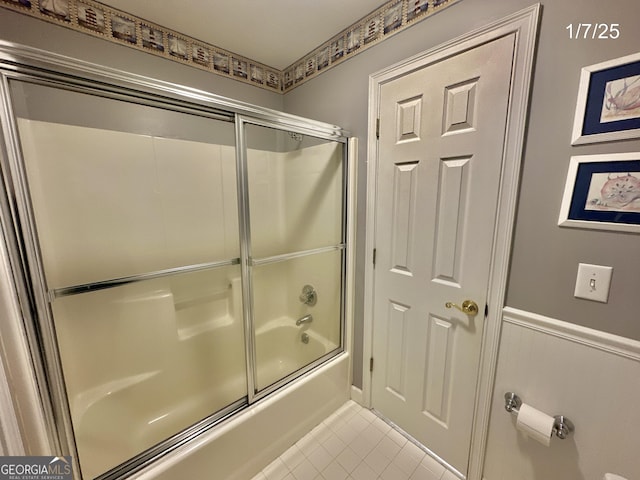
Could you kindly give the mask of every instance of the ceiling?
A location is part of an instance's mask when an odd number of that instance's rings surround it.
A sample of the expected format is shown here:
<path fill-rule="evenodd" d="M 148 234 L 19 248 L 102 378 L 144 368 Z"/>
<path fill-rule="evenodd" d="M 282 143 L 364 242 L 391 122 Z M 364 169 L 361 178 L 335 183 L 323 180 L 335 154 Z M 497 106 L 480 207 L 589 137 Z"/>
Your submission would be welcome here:
<path fill-rule="evenodd" d="M 383 0 L 173 0 L 101 0 L 102 3 L 167 28 L 275 68 L 282 70 L 386 2 Z"/>

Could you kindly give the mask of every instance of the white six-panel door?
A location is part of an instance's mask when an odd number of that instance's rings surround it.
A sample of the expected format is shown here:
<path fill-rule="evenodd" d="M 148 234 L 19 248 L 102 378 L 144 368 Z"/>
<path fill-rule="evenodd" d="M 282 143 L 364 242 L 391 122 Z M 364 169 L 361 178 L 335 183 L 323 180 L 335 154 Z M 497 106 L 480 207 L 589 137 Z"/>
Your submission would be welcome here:
<path fill-rule="evenodd" d="M 380 89 L 375 228 L 376 263 L 374 277 L 372 407 L 398 425 L 463 475 L 467 472 L 473 413 L 502 163 L 515 37 L 511 34 L 447 58 L 382 85 Z M 464 300 L 475 301 L 480 309 L 478 315 L 469 315 L 444 305 L 448 301 L 461 306 Z"/>

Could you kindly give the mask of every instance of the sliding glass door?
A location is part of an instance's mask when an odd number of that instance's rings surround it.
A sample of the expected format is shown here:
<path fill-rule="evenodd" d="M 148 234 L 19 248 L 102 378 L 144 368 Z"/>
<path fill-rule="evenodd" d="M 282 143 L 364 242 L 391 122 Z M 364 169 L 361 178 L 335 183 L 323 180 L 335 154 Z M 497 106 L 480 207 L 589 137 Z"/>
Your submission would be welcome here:
<path fill-rule="evenodd" d="M 345 241 L 344 221 L 345 209 L 345 147 L 343 143 L 261 125 L 245 123 L 246 178 L 249 206 L 246 221 L 250 236 L 248 256 L 251 287 L 255 364 L 254 379 L 254 395 L 319 360 L 341 346 L 343 306 L 342 289 Z"/>
<path fill-rule="evenodd" d="M 344 350 L 346 242 L 346 138 L 339 128 L 167 84 L 62 60 L 51 71 L 41 57 L 34 69 L 16 53 L 7 61 L 0 45 L 0 166 L 6 192 L 0 200 L 4 234 L 7 238 L 40 394 L 53 451 L 73 457 L 75 475 L 86 480 L 123 478 L 305 374 Z"/>
<path fill-rule="evenodd" d="M 84 477 L 92 479 L 217 412 L 224 412 L 247 397 L 239 250 L 234 125 L 230 119 L 207 117 L 19 81 L 10 82 L 23 165 L 23 172 L 42 269 L 44 292 L 48 299 L 77 451 Z"/>

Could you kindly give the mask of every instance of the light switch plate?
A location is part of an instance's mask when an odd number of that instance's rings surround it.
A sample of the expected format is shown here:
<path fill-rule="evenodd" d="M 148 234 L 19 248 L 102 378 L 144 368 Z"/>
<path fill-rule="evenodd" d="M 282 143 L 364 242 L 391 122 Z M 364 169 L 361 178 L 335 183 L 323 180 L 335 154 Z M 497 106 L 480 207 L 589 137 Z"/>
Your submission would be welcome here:
<path fill-rule="evenodd" d="M 574 296 L 577 297 L 600 302 L 607 303 L 609 294 L 611 278 L 613 269 L 612 267 L 579 263 Z"/>

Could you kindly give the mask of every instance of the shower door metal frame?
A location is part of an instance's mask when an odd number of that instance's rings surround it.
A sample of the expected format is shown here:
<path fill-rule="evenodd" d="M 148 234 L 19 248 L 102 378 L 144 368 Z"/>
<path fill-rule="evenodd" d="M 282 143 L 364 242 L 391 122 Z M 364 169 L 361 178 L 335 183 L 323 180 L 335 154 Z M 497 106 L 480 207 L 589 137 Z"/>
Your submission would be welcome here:
<path fill-rule="evenodd" d="M 348 172 L 348 139 L 344 136 L 327 135 L 304 126 L 284 127 L 277 122 L 236 114 L 236 156 L 237 164 L 239 225 L 241 242 L 240 249 L 240 260 L 243 282 L 243 298 L 245 330 L 248 400 L 250 404 L 268 395 L 292 380 L 300 377 L 343 350 L 346 332 L 346 290 L 347 244 Z M 247 147 L 245 125 L 252 125 L 303 134 L 326 140 L 342 143 L 342 177 L 341 242 L 336 245 L 268 257 L 255 261 L 252 256 L 247 154 Z M 252 267 L 338 250 L 342 252 L 340 273 L 341 286 L 340 313 L 340 343 L 338 347 L 305 366 L 284 377 L 273 384 L 261 389 L 257 388 L 255 328 L 254 324 Z"/>
<path fill-rule="evenodd" d="M 49 445 L 56 453 L 73 456 L 74 475 L 81 479 L 81 472 L 54 324 L 51 303 L 55 298 L 181 273 L 238 264 L 245 270 L 249 264 L 249 231 L 240 230 L 241 258 L 169 269 L 60 289 L 48 290 L 45 277 L 12 102 L 9 81 L 16 80 L 150 106 L 235 123 L 237 166 L 246 169 L 246 157 L 238 152 L 246 145 L 243 129 L 245 123 L 259 124 L 343 143 L 343 223 L 341 313 L 341 342 L 339 348 L 305 368 L 287 377 L 255 396 L 253 388 L 248 388 L 247 396 L 97 477 L 102 480 L 121 478 L 143 468 L 161 456 L 177 448 L 242 409 L 265 396 L 344 350 L 345 341 L 346 249 L 347 181 L 347 133 L 337 126 L 315 121 L 233 100 L 207 92 L 109 68 L 9 42 L 0 41 L 0 169 L 4 190 L 0 196 L 0 213 L 4 238 L 7 245 L 13 278 L 21 310 L 23 325 L 30 349 L 33 374 L 38 387 L 39 405 L 43 412 Z M 238 190 L 239 222 L 249 221 L 241 205 L 248 206 L 248 192 Z M 247 364 L 248 387 L 252 387 L 254 370 Z M 243 298 L 252 291 L 243 275 Z M 245 328 L 253 324 L 245 312 Z M 236 174 L 240 187 L 241 171 L 237 169 Z M 253 338 L 246 341 L 253 349 Z M 247 358 L 254 360 L 253 353 L 247 353 Z"/>

